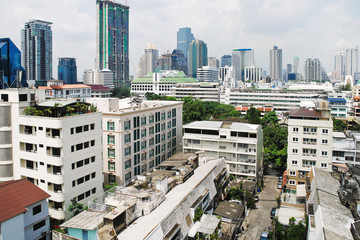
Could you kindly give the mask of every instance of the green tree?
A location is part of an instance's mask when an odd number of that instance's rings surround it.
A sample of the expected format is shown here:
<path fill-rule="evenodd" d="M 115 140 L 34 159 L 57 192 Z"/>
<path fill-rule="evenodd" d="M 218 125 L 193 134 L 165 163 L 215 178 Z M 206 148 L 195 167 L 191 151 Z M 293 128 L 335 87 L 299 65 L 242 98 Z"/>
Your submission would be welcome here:
<path fill-rule="evenodd" d="M 287 234 L 287 239 L 296 240 L 306 240 L 307 238 L 307 230 L 305 224 L 302 222 L 297 223 L 299 224 L 295 224 L 295 222 L 293 222 L 289 229 L 288 233 Z M 289 223 L 290 225 L 290 221 L 289 219 Z"/>
<path fill-rule="evenodd" d="M 246 190 L 245 195 L 247 206 L 250 209 L 255 209 L 256 207 L 254 196 L 248 191 L 250 190 Z"/>
<path fill-rule="evenodd" d="M 262 123 L 264 127 L 267 126 L 269 126 L 274 127 L 279 126 L 279 120 L 275 112 L 273 111 L 270 112 L 264 115 L 264 117 L 262 119 Z"/>
<path fill-rule="evenodd" d="M 252 105 L 247 111 L 245 116 L 245 120 L 246 119 L 248 120 L 250 124 L 261 124 L 261 120 L 260 115 L 261 117 L 261 111 L 256 108 L 255 109 Z"/>
<path fill-rule="evenodd" d="M 333 122 L 333 130 L 336 132 L 342 132 L 347 129 L 347 126 L 342 120 L 338 119 L 332 118 Z"/>
<path fill-rule="evenodd" d="M 351 86 L 349 83 L 345 85 L 341 85 L 340 87 L 340 91 L 351 91 Z"/>
<path fill-rule="evenodd" d="M 130 88 L 127 86 L 123 86 L 121 87 L 115 88 L 111 90 L 111 95 L 112 97 L 123 98 L 130 97 Z"/>
<path fill-rule="evenodd" d="M 36 111 L 36 108 L 34 107 L 28 107 L 26 108 L 25 108 L 23 112 L 24 112 L 25 115 L 34 115 Z"/>
<path fill-rule="evenodd" d="M 77 202 L 77 201 L 74 197 L 72 200 L 71 198 L 71 203 L 68 208 L 68 212 L 69 211 L 73 213 L 73 216 L 75 216 L 80 213 L 84 210 L 84 205 Z"/>
<path fill-rule="evenodd" d="M 287 157 L 287 128 L 283 127 L 275 126 L 269 126 L 265 125 L 263 130 L 264 160 L 264 166 L 268 165 L 272 163 L 276 165 L 281 171 L 286 169 Z"/>
<path fill-rule="evenodd" d="M 203 210 L 199 205 L 195 210 L 195 214 L 193 215 L 195 215 L 193 220 L 194 222 L 199 221 L 200 221 L 203 214 Z"/>
<path fill-rule="evenodd" d="M 205 108 L 201 101 L 199 100 L 194 100 L 194 101 L 187 103 L 184 104 L 183 109 L 183 123 L 185 124 L 194 121 L 199 121 L 204 120 L 205 112 Z"/>

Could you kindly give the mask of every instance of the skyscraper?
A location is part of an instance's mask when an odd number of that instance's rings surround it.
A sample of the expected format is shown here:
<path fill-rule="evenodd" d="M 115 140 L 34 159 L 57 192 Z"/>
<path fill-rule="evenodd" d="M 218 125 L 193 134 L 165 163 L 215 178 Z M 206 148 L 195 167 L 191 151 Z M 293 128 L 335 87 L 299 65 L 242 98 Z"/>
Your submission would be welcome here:
<path fill-rule="evenodd" d="M 191 28 L 185 27 L 184 28 L 180 28 L 178 32 L 177 33 L 177 49 L 181 50 L 185 56 L 187 58 L 188 58 L 189 44 L 190 43 L 195 39 L 193 34 L 191 32 Z"/>
<path fill-rule="evenodd" d="M 185 56 L 181 50 L 177 49 L 175 49 L 174 51 L 173 49 L 171 60 L 171 68 L 172 70 L 176 70 L 183 71 L 187 76 L 188 72 L 187 63 L 187 58 L 186 60 Z"/>
<path fill-rule="evenodd" d="M 192 41 L 189 45 L 189 49 L 188 68 L 188 73 L 190 77 L 196 78 L 197 74 L 197 69 L 207 65 L 208 64 L 207 53 L 207 45 L 204 41 L 196 39 Z"/>
<path fill-rule="evenodd" d="M 129 81 L 129 6 L 127 6 L 107 0 L 96 0 L 97 8 L 97 38 L 96 45 L 97 43 L 96 57 L 96 68 L 100 70 L 105 69 L 110 69 L 114 74 L 115 87 L 125 84 Z"/>
<path fill-rule="evenodd" d="M 306 62 L 305 60 L 304 70 L 305 78 L 305 82 L 316 81 L 322 81 L 322 73 L 323 69 L 321 64 L 318 58 L 307 58 Z"/>
<path fill-rule="evenodd" d="M 340 79 L 344 77 L 345 75 L 346 66 L 346 62 L 345 51 L 341 51 L 338 55 L 335 55 L 334 70 L 334 78 L 336 79 Z"/>
<path fill-rule="evenodd" d="M 66 84 L 76 84 L 77 82 L 77 72 L 76 59 L 74 58 L 70 58 L 64 57 L 66 58 L 59 58 L 58 67 L 58 80 L 64 80 L 62 81 Z"/>
<path fill-rule="evenodd" d="M 299 57 L 294 57 L 293 68 L 293 73 L 298 73 L 299 63 Z"/>
<path fill-rule="evenodd" d="M 155 45 L 153 44 L 148 44 L 144 54 L 141 58 L 139 64 L 139 66 L 138 77 L 142 77 L 151 72 L 154 72 L 156 68 L 158 59 L 158 50 L 157 50 Z"/>
<path fill-rule="evenodd" d="M 270 49 L 270 76 L 272 80 L 282 81 L 282 49 L 280 49 L 276 46 L 275 45 L 271 51 Z"/>
<path fill-rule="evenodd" d="M 245 76 L 244 78 L 245 72 L 245 67 L 251 66 L 254 65 L 254 49 L 233 49 L 232 56 L 232 65 L 234 66 L 235 72 L 235 79 L 238 81 L 245 81 Z"/>
<path fill-rule="evenodd" d="M 221 58 L 221 67 L 230 66 L 232 65 L 232 59 L 231 55 L 223 55 Z"/>
<path fill-rule="evenodd" d="M 358 50 L 357 48 L 353 48 L 351 49 L 346 49 L 346 66 L 345 73 L 346 75 L 350 75 L 354 77 L 354 73 L 358 72 Z"/>
<path fill-rule="evenodd" d="M 24 87 L 27 86 L 26 81 L 25 71 L 21 65 L 21 54 L 19 49 L 15 45 L 9 38 L 0 39 L 0 89 L 22 86 Z"/>
<path fill-rule="evenodd" d="M 25 69 L 26 73 L 26 80 L 35 80 L 39 81 L 48 80 L 52 79 L 52 37 L 51 22 L 48 22 L 40 20 L 31 20 L 25 24 L 25 28 L 21 31 L 21 41 L 22 61 L 22 65 Z"/>
<path fill-rule="evenodd" d="M 215 57 L 208 57 L 208 66 L 216 67 L 218 70 L 219 66 L 219 60 Z"/>

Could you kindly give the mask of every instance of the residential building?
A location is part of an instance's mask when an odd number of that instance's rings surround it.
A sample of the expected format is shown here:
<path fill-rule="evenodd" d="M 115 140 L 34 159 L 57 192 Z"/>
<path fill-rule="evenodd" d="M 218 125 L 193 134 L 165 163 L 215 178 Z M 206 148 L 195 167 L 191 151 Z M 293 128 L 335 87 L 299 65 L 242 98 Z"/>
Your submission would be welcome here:
<path fill-rule="evenodd" d="M 254 57 L 254 49 L 233 49 L 232 56 L 232 65 L 234 66 L 235 72 L 235 79 L 238 81 L 245 81 L 245 67 L 254 65 L 255 64 Z"/>
<path fill-rule="evenodd" d="M 204 151 L 204 156 L 215 158 L 218 157 L 224 157 L 228 166 L 229 173 L 241 177 L 257 178 L 259 173 L 261 175 L 262 165 L 263 143 L 262 125 L 249 124 L 232 122 L 208 121 L 196 121 L 191 123 L 184 125 L 183 148 L 183 152 L 191 152 Z"/>
<path fill-rule="evenodd" d="M 129 6 L 128 6 L 108 0 L 96 0 L 97 10 L 96 53 L 96 70 L 110 69 L 114 74 L 114 84 L 116 88 L 124 84 L 129 84 Z"/>
<path fill-rule="evenodd" d="M 322 81 L 322 66 L 318 58 L 307 58 L 307 60 L 305 62 L 304 68 L 305 82 L 316 81 Z"/>
<path fill-rule="evenodd" d="M 255 67 L 254 65 L 246 67 L 245 68 L 245 81 L 250 81 L 259 82 L 262 78 L 262 68 L 258 67 Z"/>
<path fill-rule="evenodd" d="M 208 57 L 208 66 L 215 67 L 217 69 L 220 67 L 219 60 L 215 57 Z"/>
<path fill-rule="evenodd" d="M 114 87 L 114 74 L 111 70 L 107 69 L 98 70 L 92 69 L 86 69 L 84 72 L 83 78 L 84 84 L 89 85 L 102 85 L 109 88 L 113 89 Z"/>
<path fill-rule="evenodd" d="M 355 132 L 347 131 L 346 133 L 342 132 L 333 132 L 333 163 L 346 163 L 349 165 L 359 165 L 360 163 L 360 134 Z"/>
<path fill-rule="evenodd" d="M 91 88 L 91 97 L 94 98 L 107 98 L 111 97 L 111 89 L 102 85 L 89 85 Z"/>
<path fill-rule="evenodd" d="M 151 72 L 155 72 L 155 71 L 157 67 L 158 59 L 159 55 L 155 45 L 153 44 L 148 44 L 144 54 L 141 58 L 139 64 L 139 66 L 138 77 L 142 77 Z"/>
<path fill-rule="evenodd" d="M 21 39 L 22 65 L 25 69 L 26 75 L 26 80 L 31 80 L 44 81 L 52 79 L 52 37 L 51 22 L 48 22 L 40 20 L 31 20 L 25 24 L 25 28 L 21 31 Z"/>
<path fill-rule="evenodd" d="M 21 65 L 21 55 L 20 51 L 12 41 L 8 38 L 1 38 L 0 41 L 0 89 L 10 88 L 15 87 L 27 87 L 25 72 L 24 68 Z"/>
<path fill-rule="evenodd" d="M 219 83 L 200 82 L 198 83 L 177 83 L 176 86 L 171 89 L 171 94 L 168 95 L 171 96 L 175 97 L 179 100 L 180 100 L 185 97 L 191 97 L 195 99 L 199 99 L 203 101 L 212 101 L 219 102 L 220 100 L 220 90 Z"/>
<path fill-rule="evenodd" d="M 182 102 L 172 101 L 144 101 L 137 106 L 131 106 L 128 99 L 108 98 L 109 99 L 93 98 L 86 101 L 96 106 L 103 114 L 102 124 L 103 128 L 103 158 L 104 160 L 103 171 L 105 175 L 105 184 L 119 183 L 117 184 L 128 183 L 134 177 L 154 168 L 177 151 L 179 152 L 182 135 Z"/>
<path fill-rule="evenodd" d="M 218 70 L 216 67 L 210 66 L 204 66 L 202 67 L 197 69 L 197 80 L 200 82 L 218 82 Z"/>
<path fill-rule="evenodd" d="M 38 89 L 45 90 L 45 95 L 46 99 L 52 99 L 65 98 L 63 99 L 72 98 L 78 98 L 82 99 L 91 97 L 91 87 L 83 84 L 68 84 L 66 85 L 50 85 L 45 87 L 39 86 Z"/>
<path fill-rule="evenodd" d="M 231 59 L 232 61 L 232 56 L 230 55 L 223 55 L 221 58 L 221 67 L 230 66 L 232 66 L 232 62 Z"/>
<path fill-rule="evenodd" d="M 26 179 L 21 180 L 9 181 L 8 182 L 0 183 L 0 197 L 1 201 L 0 212 L 0 239 L 11 239 L 15 240 L 32 239 L 39 239 L 50 240 L 50 221 L 48 209 L 48 204 L 46 199 L 51 196 L 39 188 Z"/>
<path fill-rule="evenodd" d="M 196 39 L 189 43 L 188 65 L 188 76 L 191 77 L 196 78 L 197 76 L 197 69 L 201 68 L 208 65 L 207 46 L 205 42 L 201 40 Z"/>
<path fill-rule="evenodd" d="M 280 49 L 276 46 L 275 45 L 271 51 L 270 49 L 270 76 L 273 81 L 282 81 L 282 49 Z"/>
<path fill-rule="evenodd" d="M 162 71 L 154 73 L 150 73 L 143 77 L 135 79 L 131 81 L 131 92 L 140 96 L 144 96 L 148 92 L 152 92 L 159 95 L 164 95 L 166 96 L 172 94 L 172 88 L 176 87 L 176 83 L 195 83 L 199 82 L 194 78 L 188 77 L 183 72 L 175 70 L 171 70 L 169 71 Z"/>
<path fill-rule="evenodd" d="M 182 51 L 182 52 L 187 60 L 188 59 L 189 51 L 189 44 L 194 40 L 195 40 L 194 36 L 191 32 L 191 28 L 187 27 L 183 27 L 185 28 L 179 28 L 179 30 L 177 33 L 177 49 Z"/>
<path fill-rule="evenodd" d="M 62 80 L 65 84 L 76 84 L 77 82 L 77 72 L 76 59 L 74 58 L 70 58 L 66 57 L 68 58 L 59 58 L 58 69 L 58 80 Z"/>
<path fill-rule="evenodd" d="M 358 72 L 358 48 L 352 48 L 350 49 L 346 49 L 346 55 L 345 53 L 346 60 L 345 65 L 346 63 L 345 74 L 348 75 L 349 75 L 353 77 L 354 79 L 354 74 Z"/>
<path fill-rule="evenodd" d="M 288 141 L 287 178 L 287 185 L 289 189 L 296 190 L 296 185 L 304 185 L 308 174 L 313 166 L 320 168 L 329 172 L 331 171 L 333 138 L 333 122 L 331 118 L 330 111 L 327 107 L 325 102 L 318 104 L 317 109 L 298 108 L 290 111 L 288 118 Z"/>
<path fill-rule="evenodd" d="M 350 113 L 350 109 L 348 109 L 347 102 L 347 100 L 343 98 L 328 98 L 327 100 L 329 103 L 331 110 L 331 116 L 337 118 L 346 118 L 348 115 L 348 110 Z"/>
<path fill-rule="evenodd" d="M 339 198 L 338 193 L 340 186 L 339 181 L 331 176 L 329 172 L 314 166 L 311 169 L 309 176 L 308 192 L 306 204 L 306 208 L 309 219 L 308 229 L 307 231 L 308 239 L 317 239 L 321 240 L 330 239 L 353 239 L 350 230 L 350 225 L 353 221 L 353 217 L 349 209 L 342 205 Z"/>
<path fill-rule="evenodd" d="M 225 67 L 220 67 L 219 70 L 219 79 L 220 83 L 225 87 L 223 88 L 236 88 L 235 73 L 234 67 L 226 65 Z"/>
<path fill-rule="evenodd" d="M 12 135 L 12 148 L 14 179 L 27 179 L 52 196 L 48 199 L 50 217 L 57 219 L 64 219 L 72 214 L 67 209 L 71 203 L 70 200 L 74 198 L 80 203 L 86 203 L 91 195 L 101 193 L 103 187 L 101 129 L 101 113 L 93 112 L 89 111 L 89 104 L 84 103 L 80 103 L 73 99 L 38 101 L 34 107 L 34 111 L 17 109 L 17 113 L 13 114 Z"/>

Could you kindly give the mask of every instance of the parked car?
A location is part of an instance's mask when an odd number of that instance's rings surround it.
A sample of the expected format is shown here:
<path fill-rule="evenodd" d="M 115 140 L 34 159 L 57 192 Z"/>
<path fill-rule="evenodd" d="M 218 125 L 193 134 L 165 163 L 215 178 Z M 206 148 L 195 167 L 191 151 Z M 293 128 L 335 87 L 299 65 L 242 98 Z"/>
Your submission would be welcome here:
<path fill-rule="evenodd" d="M 261 233 L 260 240 L 267 240 L 268 238 L 268 232 L 265 231 Z"/>
<path fill-rule="evenodd" d="M 276 212 L 276 208 L 275 207 L 271 209 L 270 216 L 271 219 L 275 218 Z"/>

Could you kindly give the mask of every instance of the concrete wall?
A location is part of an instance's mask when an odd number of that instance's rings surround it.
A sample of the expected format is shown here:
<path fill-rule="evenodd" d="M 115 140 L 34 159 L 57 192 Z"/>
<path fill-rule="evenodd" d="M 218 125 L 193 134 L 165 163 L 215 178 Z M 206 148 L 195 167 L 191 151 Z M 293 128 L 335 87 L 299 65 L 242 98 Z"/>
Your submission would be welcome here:
<path fill-rule="evenodd" d="M 16 240 L 24 240 L 25 238 L 24 225 L 24 218 L 23 214 L 20 214 L 16 216 L 1 223 L 0 224 L 1 231 L 0 232 L 0 239 L 7 240 L 7 239 Z"/>

